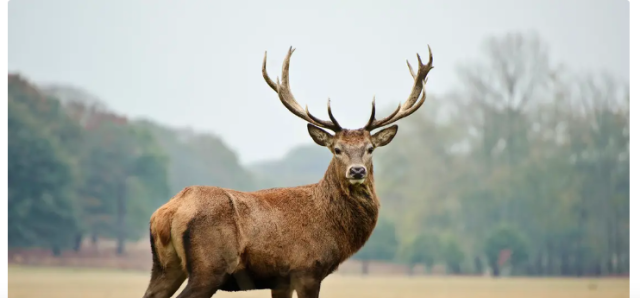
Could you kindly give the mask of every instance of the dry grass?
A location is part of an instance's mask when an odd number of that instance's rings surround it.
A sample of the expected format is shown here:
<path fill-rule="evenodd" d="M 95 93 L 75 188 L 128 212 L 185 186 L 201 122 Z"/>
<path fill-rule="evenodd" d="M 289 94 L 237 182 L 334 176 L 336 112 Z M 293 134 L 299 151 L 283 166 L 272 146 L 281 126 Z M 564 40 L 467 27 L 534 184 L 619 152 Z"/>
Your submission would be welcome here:
<path fill-rule="evenodd" d="M 442 297 L 461 298 L 481 297 L 502 298 L 521 298 L 536 297 L 554 298 L 565 297 L 594 298 L 598 297 L 615 298 L 629 297 L 629 279 L 572 279 L 538 278 L 520 279 L 513 278 L 496 280 L 488 278 L 436 277 L 431 278 L 423 277 L 366 277 L 333 275 L 325 280 L 320 297 L 335 298 L 368 297 L 368 298 L 423 297 L 438 298 Z M 148 281 L 148 273 L 93 269 L 41 268 L 9 267 L 9 298 L 18 298 L 44 297 L 49 298 L 97 298 L 116 297 L 120 298 L 141 297 Z M 237 298 L 270 297 L 269 291 L 251 291 L 234 293 L 220 292 L 213 297 L 233 297 Z"/>

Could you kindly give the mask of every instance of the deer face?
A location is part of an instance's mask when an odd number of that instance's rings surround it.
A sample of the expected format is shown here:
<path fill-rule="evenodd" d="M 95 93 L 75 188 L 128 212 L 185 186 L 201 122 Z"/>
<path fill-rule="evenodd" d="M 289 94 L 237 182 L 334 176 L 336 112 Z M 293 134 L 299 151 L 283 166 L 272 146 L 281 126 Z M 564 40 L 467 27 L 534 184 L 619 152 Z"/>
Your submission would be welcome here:
<path fill-rule="evenodd" d="M 350 130 L 342 130 L 333 135 L 313 125 L 307 124 L 308 130 L 314 142 L 321 146 L 327 147 L 333 154 L 338 167 L 338 171 L 344 174 L 344 178 L 348 180 L 350 184 L 359 184 L 364 182 L 371 168 L 372 162 L 372 155 L 375 148 L 384 146 L 390 143 L 396 134 L 398 129 L 397 125 L 390 126 L 372 135 L 366 129 Z"/>

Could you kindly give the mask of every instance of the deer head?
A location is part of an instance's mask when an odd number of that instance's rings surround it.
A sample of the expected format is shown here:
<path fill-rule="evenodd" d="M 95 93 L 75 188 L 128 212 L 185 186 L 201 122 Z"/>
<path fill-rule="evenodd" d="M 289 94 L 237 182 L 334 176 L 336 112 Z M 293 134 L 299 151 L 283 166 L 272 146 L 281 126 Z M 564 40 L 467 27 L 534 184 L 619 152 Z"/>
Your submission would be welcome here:
<path fill-rule="evenodd" d="M 412 90 L 407 100 L 401 104 L 389 115 L 383 119 L 377 120 L 375 114 L 375 96 L 373 100 L 371 115 L 366 125 L 358 129 L 343 129 L 333 115 L 329 99 L 327 106 L 330 121 L 319 119 L 310 113 L 307 106 L 303 109 L 294 98 L 289 85 L 289 68 L 291 56 L 295 49 L 291 47 L 283 63 L 282 70 L 282 81 L 273 82 L 268 75 L 266 69 L 266 52 L 263 60 L 262 71 L 263 76 L 268 85 L 277 93 L 281 102 L 290 112 L 308 122 L 307 128 L 310 135 L 316 144 L 329 148 L 332 153 L 338 172 L 351 184 L 363 184 L 372 168 L 372 154 L 376 148 L 387 145 L 392 141 L 398 130 L 398 126 L 394 125 L 383 128 L 413 113 L 424 103 L 426 96 L 424 88 L 427 81 L 427 76 L 432 68 L 432 54 L 429 46 L 429 61 L 424 65 L 417 54 L 419 66 L 417 74 L 413 70 L 409 62 L 407 64 L 414 81 Z M 332 130 L 334 134 L 330 133 L 323 129 Z M 378 127 L 383 129 L 373 133 Z"/>

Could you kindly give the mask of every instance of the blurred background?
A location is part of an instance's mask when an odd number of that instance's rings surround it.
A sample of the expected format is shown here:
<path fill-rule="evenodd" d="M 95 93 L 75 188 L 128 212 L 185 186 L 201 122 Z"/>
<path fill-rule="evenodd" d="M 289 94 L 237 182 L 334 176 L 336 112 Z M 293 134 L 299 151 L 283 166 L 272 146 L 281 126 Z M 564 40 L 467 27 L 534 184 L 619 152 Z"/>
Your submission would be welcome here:
<path fill-rule="evenodd" d="M 544 297 L 629 297 L 629 2 L 621 0 L 417 1 L 327 1 L 312 3 L 288 0 L 268 1 L 153 1 L 14 0 L 9 2 L 8 145 L 9 188 L 8 207 L 9 274 L 10 297 L 30 297 L 63 292 L 65 297 L 142 296 L 151 264 L 147 226 L 152 212 L 187 185 L 212 185 L 247 191 L 314 183 L 322 178 L 332 154 L 311 141 L 304 122 L 286 110 L 261 76 L 261 64 L 266 50 L 269 75 L 278 76 L 289 45 L 297 49 L 291 61 L 291 87 L 298 101 L 325 119 L 326 101 L 330 96 L 334 113 L 343 126 L 358 128 L 367 122 L 373 95 L 382 116 L 408 97 L 412 83 L 405 59 L 417 66 L 416 52 L 426 59 L 430 45 L 436 66 L 429 76 L 426 102 L 418 112 L 399 122 L 400 130 L 393 143 L 375 153 L 376 187 L 382 202 L 380 222 L 364 248 L 339 268 L 327 287 L 331 297 L 344 297 L 359 284 L 369 297 L 396 292 L 394 286 L 410 292 L 458 298 L 455 288 L 477 289 L 459 296 L 524 297 L 528 289 Z M 77 288 L 77 283 L 98 273 L 101 287 L 113 282 L 108 291 L 97 287 Z M 483 284 L 480 280 L 511 276 L 519 283 Z M 399 285 L 380 281 L 380 276 L 395 278 Z"/>

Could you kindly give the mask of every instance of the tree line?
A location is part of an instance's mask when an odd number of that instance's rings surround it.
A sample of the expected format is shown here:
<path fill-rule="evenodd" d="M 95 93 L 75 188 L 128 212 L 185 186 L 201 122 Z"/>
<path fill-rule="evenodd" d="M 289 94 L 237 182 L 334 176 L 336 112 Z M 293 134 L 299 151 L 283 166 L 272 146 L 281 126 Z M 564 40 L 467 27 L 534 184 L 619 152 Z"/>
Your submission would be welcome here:
<path fill-rule="evenodd" d="M 238 163 L 237 157 L 215 136 L 195 133 L 186 129 L 173 129 L 145 120 L 134 121 L 107 109 L 81 90 L 68 87 L 36 87 L 20 75 L 8 74 L 8 158 L 9 194 L 8 198 L 9 234 L 9 246 L 14 248 L 35 247 L 50 248 L 56 256 L 64 249 L 79 249 L 83 239 L 90 238 L 94 243 L 100 238 L 117 239 L 117 254 L 124 253 L 126 240 L 139 240 L 148 233 L 148 220 L 153 211 L 186 186 L 194 184 L 217 184 L 245 190 L 253 188 L 252 177 Z"/>
<path fill-rule="evenodd" d="M 398 244 L 393 255 L 382 252 L 377 256 L 410 264 L 419 263 L 427 265 L 444 264 L 451 273 L 479 273 L 487 270 L 494 275 L 616 275 L 629 274 L 629 85 L 602 71 L 577 74 L 566 68 L 551 63 L 545 43 L 534 33 L 512 33 L 488 39 L 482 46 L 481 59 L 463 64 L 459 69 L 460 86 L 447 94 L 431 97 L 419 113 L 407 121 L 391 148 L 377 155 L 377 183 L 383 202 L 383 214 L 396 225 Z M 395 243 L 386 239 L 383 243 Z"/>

